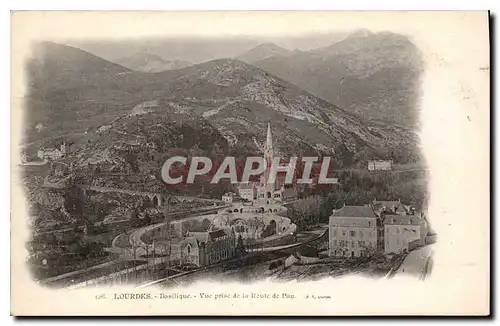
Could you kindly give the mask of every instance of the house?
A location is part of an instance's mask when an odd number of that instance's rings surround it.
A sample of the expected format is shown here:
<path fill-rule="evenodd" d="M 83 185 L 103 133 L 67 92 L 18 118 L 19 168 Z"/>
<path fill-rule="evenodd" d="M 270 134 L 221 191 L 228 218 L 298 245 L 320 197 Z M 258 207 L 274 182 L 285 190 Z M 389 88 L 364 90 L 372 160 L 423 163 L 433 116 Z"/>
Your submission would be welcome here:
<path fill-rule="evenodd" d="M 189 264 L 195 265 L 200 267 L 207 266 L 217 263 L 223 260 L 229 259 L 234 257 L 236 245 L 236 239 L 234 231 L 230 228 L 220 229 L 203 232 L 188 232 L 185 238 L 181 241 L 179 246 L 180 256 L 180 262 L 182 265 Z"/>
<path fill-rule="evenodd" d="M 246 183 L 240 183 L 238 186 L 238 193 L 239 197 L 250 202 L 253 202 L 256 198 L 257 200 L 257 187 L 255 183 L 253 182 L 250 182 Z"/>
<path fill-rule="evenodd" d="M 369 161 L 368 162 L 368 170 L 371 171 L 388 171 L 392 170 L 392 166 L 393 162 L 392 160 L 371 160 Z"/>
<path fill-rule="evenodd" d="M 340 209 L 333 212 L 329 220 L 329 255 L 339 257 L 358 257 L 372 254 L 383 250 L 384 229 L 380 218 L 374 211 L 370 205 L 365 206 L 345 206 Z"/>
<path fill-rule="evenodd" d="M 37 155 L 40 159 L 45 160 L 56 160 L 64 156 L 64 155 L 59 149 L 55 148 L 46 148 L 38 150 Z"/>
<path fill-rule="evenodd" d="M 394 213 L 398 215 L 403 215 L 414 214 L 415 211 L 414 208 L 409 205 L 402 204 L 400 200 L 394 201 L 379 201 L 374 199 L 370 204 L 375 212 L 379 215 L 383 212 L 387 212 Z"/>
<path fill-rule="evenodd" d="M 60 146 L 60 148 L 43 148 L 39 150 L 38 149 L 37 155 L 40 159 L 45 160 L 56 160 L 62 157 L 71 153 L 72 153 L 73 149 L 73 143 L 71 142 L 63 142 Z"/>
<path fill-rule="evenodd" d="M 236 198 L 236 194 L 233 192 L 229 192 L 222 195 L 222 201 L 226 202 L 227 203 L 232 203 L 235 198 Z"/>
<path fill-rule="evenodd" d="M 384 253 L 398 253 L 407 252 L 417 247 L 425 245 L 428 232 L 428 226 L 424 217 L 420 214 L 404 215 L 400 215 L 394 212 L 383 213 L 384 235 Z"/>
<path fill-rule="evenodd" d="M 65 155 L 69 154 L 73 152 L 73 142 L 63 142 L 60 147 L 60 150 L 63 155 Z"/>

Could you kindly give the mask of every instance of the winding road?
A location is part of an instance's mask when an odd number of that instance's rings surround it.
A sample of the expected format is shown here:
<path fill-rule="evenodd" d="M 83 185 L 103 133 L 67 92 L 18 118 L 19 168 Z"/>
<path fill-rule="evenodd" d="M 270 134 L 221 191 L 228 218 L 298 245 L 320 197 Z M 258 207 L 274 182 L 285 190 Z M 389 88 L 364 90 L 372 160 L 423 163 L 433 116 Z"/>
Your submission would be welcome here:
<path fill-rule="evenodd" d="M 406 257 L 400 267 L 394 272 L 394 277 L 402 276 L 406 276 L 417 277 L 423 281 L 431 271 L 432 263 L 432 258 L 433 250 L 432 245 L 428 245 L 410 252 Z"/>

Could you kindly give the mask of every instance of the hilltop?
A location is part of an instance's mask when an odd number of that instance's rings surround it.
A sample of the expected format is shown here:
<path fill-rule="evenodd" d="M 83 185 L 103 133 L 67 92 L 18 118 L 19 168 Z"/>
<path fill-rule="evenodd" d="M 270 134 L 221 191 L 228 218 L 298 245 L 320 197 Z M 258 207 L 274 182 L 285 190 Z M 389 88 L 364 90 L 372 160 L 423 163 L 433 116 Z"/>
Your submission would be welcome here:
<path fill-rule="evenodd" d="M 260 153 L 267 123 L 272 122 L 276 146 L 283 155 L 299 155 L 322 154 L 334 155 L 340 165 L 350 165 L 370 157 L 386 157 L 389 153 L 399 160 L 409 160 L 415 152 L 416 136 L 406 128 L 364 122 L 353 115 L 261 69 L 238 60 L 219 59 L 181 69 L 155 73 L 136 72 L 71 47 L 51 44 L 48 59 L 41 65 L 32 65 L 31 84 L 46 87 L 33 87 L 29 97 L 28 111 L 32 111 L 29 127 L 41 122 L 48 127 L 42 131 L 46 137 L 74 137 L 81 149 L 78 165 L 92 163 L 92 157 L 102 155 L 118 166 L 114 169 L 136 171 L 133 167 L 122 165 L 131 150 L 138 159 L 137 164 L 142 167 L 154 155 L 161 156 L 173 149 L 192 150 L 242 155 L 252 153 Z M 55 83 L 45 82 L 47 65 L 51 65 L 50 72 L 57 76 Z M 118 151 L 120 143 L 127 143 L 130 148 L 123 152 Z M 31 136 L 40 139 L 40 132 L 31 129 Z M 90 76 L 84 80 L 80 77 L 82 70 Z M 179 142 L 179 137 L 192 140 Z M 41 99 L 46 106 L 40 109 Z"/>
<path fill-rule="evenodd" d="M 248 63 L 251 63 L 266 59 L 275 56 L 286 56 L 292 53 L 292 52 L 281 47 L 273 43 L 263 43 L 253 48 L 238 56 L 237 59 Z"/>
<path fill-rule="evenodd" d="M 192 65 L 192 63 L 186 61 L 178 60 L 165 60 L 157 54 L 147 53 L 137 53 L 131 56 L 118 59 L 116 62 L 117 63 L 132 70 L 143 72 L 159 72 L 169 70 L 174 70 L 184 68 Z"/>
<path fill-rule="evenodd" d="M 366 121 L 380 121 L 390 124 L 398 124 L 414 128 L 418 123 L 418 103 L 420 95 L 420 76 L 423 71 L 423 66 L 420 51 L 407 37 L 389 32 L 373 33 L 366 30 L 360 30 L 329 46 L 310 51 L 300 52 L 282 56 L 275 56 L 252 63 L 262 69 L 294 84 L 309 92 L 354 114 Z"/>

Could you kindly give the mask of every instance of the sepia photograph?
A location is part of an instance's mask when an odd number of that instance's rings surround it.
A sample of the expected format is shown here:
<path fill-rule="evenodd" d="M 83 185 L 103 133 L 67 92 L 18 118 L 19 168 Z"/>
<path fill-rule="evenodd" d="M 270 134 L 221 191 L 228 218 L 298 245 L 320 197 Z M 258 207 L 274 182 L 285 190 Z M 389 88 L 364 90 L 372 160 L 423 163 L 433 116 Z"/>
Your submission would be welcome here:
<path fill-rule="evenodd" d="M 489 313 L 489 146 L 477 144 L 489 140 L 489 95 L 476 89 L 489 90 L 488 12 L 323 12 L 183 12 L 12 12 L 12 180 L 13 200 L 11 241 L 13 296 L 19 298 L 14 314 L 78 314 L 62 303 L 73 301 L 86 314 L 107 314 L 95 306 L 128 304 L 106 312 L 113 314 L 184 314 L 191 305 L 211 301 L 199 314 L 232 314 L 226 310 L 239 300 L 234 314 L 288 314 L 313 314 L 480 314 Z M 461 21 L 464 40 L 446 53 L 428 51 Z M 440 93 L 459 70 L 472 75 L 471 83 Z M 383 311 L 368 304 L 351 305 L 366 292 L 367 300 L 389 300 Z M 457 295 L 432 308 L 432 297 L 442 295 L 452 286 Z M 462 115 L 448 98 L 457 94 L 465 106 L 476 106 Z M 447 54 L 456 52 L 470 59 L 471 67 L 451 62 Z M 307 18 L 323 28 L 296 27 L 297 17 Z M 33 307 L 35 300 L 50 297 L 59 305 Z M 434 31 L 429 20 L 442 17 L 443 29 Z M 441 281 L 454 272 L 461 287 Z M 469 177 L 473 163 L 484 173 Z M 352 297 L 339 305 L 339 291 Z M 145 33 L 164 23 L 164 32 Z M 460 159 L 469 148 L 473 162 Z M 462 250 L 466 237 L 475 243 Z M 238 311 L 246 302 L 261 302 Z M 487 283 L 473 285 L 478 278 Z M 267 22 L 277 23 L 272 31 Z M 469 130 L 460 126 L 470 121 Z M 204 31 L 206 21 L 214 23 Z M 56 26 L 68 26 L 66 33 Z"/>

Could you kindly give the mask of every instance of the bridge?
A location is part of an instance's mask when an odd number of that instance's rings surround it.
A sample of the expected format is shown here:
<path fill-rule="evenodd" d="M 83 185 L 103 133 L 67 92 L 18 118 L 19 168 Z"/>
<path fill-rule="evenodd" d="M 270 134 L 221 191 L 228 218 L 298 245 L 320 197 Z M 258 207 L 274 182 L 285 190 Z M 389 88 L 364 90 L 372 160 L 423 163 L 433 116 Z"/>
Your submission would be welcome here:
<path fill-rule="evenodd" d="M 101 193 L 119 193 L 148 198 L 153 204 L 155 206 L 161 207 L 165 201 L 169 198 L 175 198 L 181 202 L 187 202 L 195 200 L 202 202 L 218 203 L 225 204 L 222 200 L 218 199 L 201 198 L 192 196 L 172 195 L 165 194 L 152 192 L 147 192 L 135 190 L 126 189 L 109 187 L 95 186 L 90 186 L 78 184 L 77 186 L 82 188 L 84 192 L 89 191 L 93 191 Z M 44 182 L 43 187 L 57 189 L 62 189 L 64 186 L 58 183 L 52 183 L 45 179 Z"/>

